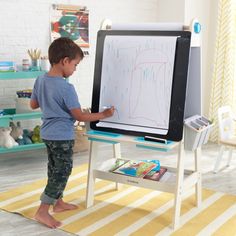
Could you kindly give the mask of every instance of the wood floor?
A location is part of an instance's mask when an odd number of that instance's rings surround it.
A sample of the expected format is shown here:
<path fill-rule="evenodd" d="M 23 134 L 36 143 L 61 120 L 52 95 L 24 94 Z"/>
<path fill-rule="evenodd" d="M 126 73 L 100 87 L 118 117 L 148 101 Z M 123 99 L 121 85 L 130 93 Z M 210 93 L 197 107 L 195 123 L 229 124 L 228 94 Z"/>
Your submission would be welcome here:
<path fill-rule="evenodd" d="M 0 192 L 22 185 L 29 183 L 35 180 L 46 178 L 47 157 L 44 149 L 37 151 L 32 151 L 7 154 L 0 154 Z M 202 167 L 202 171 L 203 187 L 217 191 L 223 192 L 236 195 L 236 158 L 234 153 L 232 162 L 230 167 L 222 169 L 219 173 L 215 174 L 212 171 L 219 148 L 217 144 L 206 144 L 202 150 L 202 159 L 201 163 Z M 3 236 L 40 236 L 57 236 L 72 235 L 60 230 L 53 230 L 16 214 L 8 213 L 0 210 L 0 235 Z M 171 166 L 176 166 L 176 150 L 166 153 L 160 153 L 150 150 L 139 149 L 131 145 L 122 145 L 122 156 L 131 159 L 150 159 L 155 156 L 160 160 L 162 165 Z M 88 162 L 88 152 L 74 154 L 74 166 Z M 102 158 L 109 158 L 112 154 L 111 145 L 107 145 L 101 144 L 99 153 Z M 192 168 L 194 162 L 193 153 L 187 151 L 186 155 L 185 168 Z M 222 165 L 226 162 L 226 157 L 225 155 Z"/>

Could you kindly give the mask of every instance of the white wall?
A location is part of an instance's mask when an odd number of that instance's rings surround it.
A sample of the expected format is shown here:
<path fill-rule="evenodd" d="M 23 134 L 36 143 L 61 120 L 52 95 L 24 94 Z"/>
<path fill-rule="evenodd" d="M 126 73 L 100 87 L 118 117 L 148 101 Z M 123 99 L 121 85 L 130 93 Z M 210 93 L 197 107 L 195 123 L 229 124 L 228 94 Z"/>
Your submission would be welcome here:
<path fill-rule="evenodd" d="M 185 14 L 185 0 L 158 0 L 157 20 L 159 22 L 178 22 L 182 23 L 184 22 Z"/>
<path fill-rule="evenodd" d="M 169 0 L 158 0 L 158 9 L 157 14 L 158 20 L 162 22 L 166 21 L 173 22 L 175 21 L 183 23 L 188 26 L 193 18 L 197 18 L 203 27 L 201 32 L 202 36 L 202 95 L 203 114 L 208 116 L 210 95 L 211 87 L 211 81 L 213 70 L 214 51 L 215 45 L 216 28 L 217 16 L 217 12 L 218 0 L 177 0 L 173 1 Z"/>
<path fill-rule="evenodd" d="M 20 65 L 23 58 L 28 58 L 27 49 L 32 48 L 40 48 L 45 56 L 50 42 L 50 24 L 49 20 L 51 4 L 55 3 L 60 4 L 83 5 L 87 6 L 90 12 L 89 23 L 89 37 L 91 46 L 89 50 L 91 55 L 86 57 L 78 67 L 77 71 L 71 79 L 72 83 L 76 86 L 82 106 L 86 107 L 91 105 L 91 101 L 93 78 L 96 38 L 96 34 L 100 26 L 101 21 L 105 18 L 108 18 L 115 22 L 127 22 L 131 23 L 138 22 L 156 22 L 157 16 L 157 0 L 147 0 L 143 1 L 131 0 L 79 0 L 32 0 L 0 0 L 0 7 L 1 11 L 0 18 L 1 25 L 0 36 L 0 60 L 13 60 Z M 32 87 L 34 81 L 25 80 L 21 80 L 19 86 L 13 81 L 0 81 L 0 108 L 9 107 L 14 107 L 15 90 L 19 89 L 23 89 Z"/>

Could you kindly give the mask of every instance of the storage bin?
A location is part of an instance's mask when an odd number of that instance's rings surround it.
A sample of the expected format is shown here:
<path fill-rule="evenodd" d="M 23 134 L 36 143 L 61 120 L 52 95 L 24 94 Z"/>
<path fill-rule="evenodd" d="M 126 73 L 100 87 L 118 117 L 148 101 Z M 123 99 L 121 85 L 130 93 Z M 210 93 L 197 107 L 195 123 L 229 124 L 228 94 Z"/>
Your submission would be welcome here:
<path fill-rule="evenodd" d="M 75 142 L 73 150 L 74 152 L 75 153 L 87 151 L 89 148 L 89 142 L 87 137 L 83 135 L 86 133 L 86 128 L 83 126 L 78 126 L 76 127 L 75 128 Z"/>
<path fill-rule="evenodd" d="M 25 98 L 21 97 L 23 98 L 16 98 L 16 114 L 23 113 L 37 112 L 41 112 L 40 111 L 39 107 L 38 109 L 34 109 L 34 111 L 30 106 L 30 98 Z"/>
<path fill-rule="evenodd" d="M 214 124 L 204 117 L 199 115 L 195 115 L 195 116 L 190 117 L 184 121 L 184 146 L 185 150 L 188 150 L 193 151 L 202 146 L 202 145 L 207 143 L 210 135 L 211 129 L 213 125 Z"/>

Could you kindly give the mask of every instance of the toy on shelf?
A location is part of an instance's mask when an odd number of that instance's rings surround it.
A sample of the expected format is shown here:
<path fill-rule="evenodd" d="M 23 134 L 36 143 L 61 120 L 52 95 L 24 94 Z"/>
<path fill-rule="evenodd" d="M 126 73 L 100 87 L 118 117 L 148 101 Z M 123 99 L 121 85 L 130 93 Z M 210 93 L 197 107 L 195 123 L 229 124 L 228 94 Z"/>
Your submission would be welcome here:
<path fill-rule="evenodd" d="M 0 127 L 0 147 L 11 148 L 15 146 L 18 146 L 18 144 L 10 134 L 12 130 L 11 127 Z"/>
<path fill-rule="evenodd" d="M 16 140 L 19 145 L 25 145 L 32 144 L 31 135 L 32 137 L 32 131 L 28 130 L 29 129 L 24 129 L 23 132 L 23 137 L 22 139 L 18 139 Z"/>
<path fill-rule="evenodd" d="M 42 143 L 42 140 L 40 136 L 40 127 L 38 124 L 33 130 L 33 134 L 31 140 L 32 138 L 33 143 Z"/>
<path fill-rule="evenodd" d="M 11 131 L 10 135 L 15 139 L 13 140 L 22 139 L 23 137 L 23 128 L 22 130 L 21 125 L 19 121 L 18 121 L 16 126 L 14 122 L 10 122 Z"/>

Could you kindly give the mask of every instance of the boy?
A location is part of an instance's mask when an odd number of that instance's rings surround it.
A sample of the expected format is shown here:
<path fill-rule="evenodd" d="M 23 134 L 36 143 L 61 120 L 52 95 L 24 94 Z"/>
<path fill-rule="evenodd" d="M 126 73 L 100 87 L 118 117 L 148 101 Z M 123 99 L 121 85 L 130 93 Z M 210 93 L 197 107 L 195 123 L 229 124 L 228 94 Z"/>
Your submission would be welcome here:
<path fill-rule="evenodd" d="M 54 205 L 53 208 L 54 212 L 59 212 L 67 210 L 72 210 L 78 207 L 72 204 L 67 203 L 62 200 L 63 192 L 65 188 L 72 169 L 72 160 L 74 140 L 74 124 L 75 120 L 82 121 L 94 121 L 114 115 L 114 107 L 110 108 L 98 113 L 84 113 L 82 112 L 74 86 L 70 84 L 64 79 L 72 75 L 78 65 L 84 56 L 80 47 L 68 38 L 58 38 L 50 46 L 48 51 L 51 68 L 45 75 L 38 77 L 35 83 L 31 98 L 30 105 L 32 109 L 41 108 L 42 112 L 42 117 L 43 123 L 41 127 L 41 137 L 46 145 L 48 154 L 48 181 L 44 191 L 41 196 L 41 203 L 35 215 L 35 219 L 51 228 L 57 228 L 62 224 L 49 214 L 50 205 Z"/>

